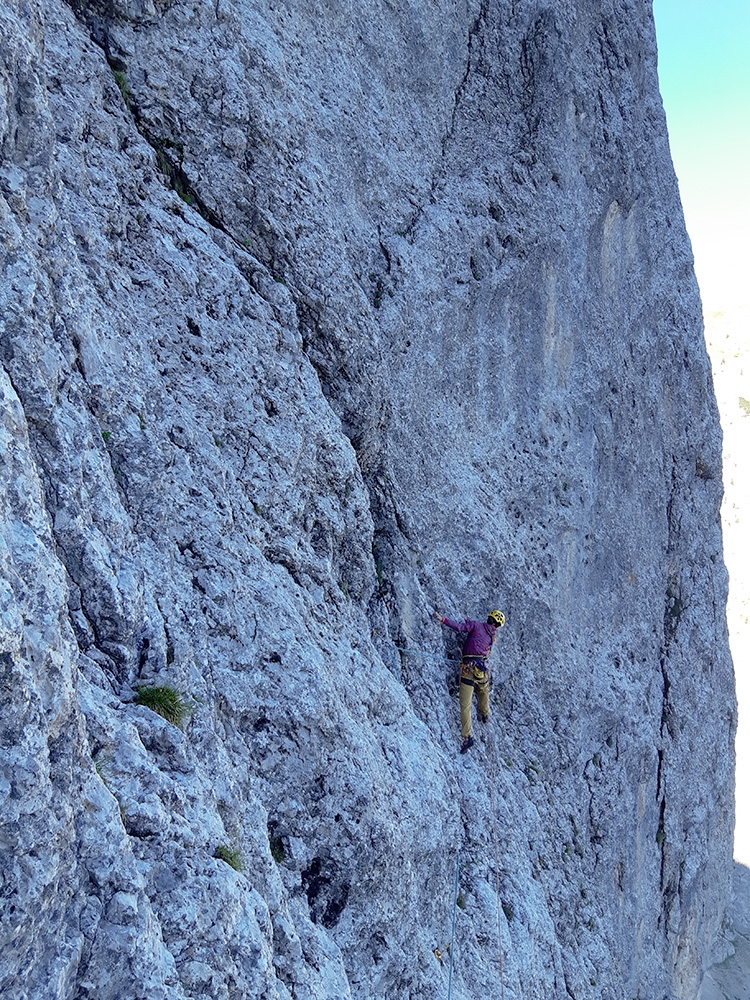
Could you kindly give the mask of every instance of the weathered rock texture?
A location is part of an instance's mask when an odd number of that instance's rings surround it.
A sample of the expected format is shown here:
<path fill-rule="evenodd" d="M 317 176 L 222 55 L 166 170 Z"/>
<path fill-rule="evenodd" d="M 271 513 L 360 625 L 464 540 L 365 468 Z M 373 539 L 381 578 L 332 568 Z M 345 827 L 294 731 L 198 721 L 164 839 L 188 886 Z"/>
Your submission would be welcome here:
<path fill-rule="evenodd" d="M 720 964 L 709 970 L 704 978 L 699 1000 L 750 1000 L 750 869 L 738 863 L 734 864 L 733 893 L 728 912 L 729 918 L 726 928 L 725 949 L 729 954 Z"/>
<path fill-rule="evenodd" d="M 6 998 L 352 1000 L 446 997 L 456 861 L 459 867 L 453 998 L 695 998 L 723 919 L 731 877 L 734 698 L 724 616 L 726 589 L 719 522 L 720 440 L 696 288 L 659 99 L 652 15 L 644 0 L 510 0 L 395 4 L 269 0 L 6 0 L 0 10 L 1 440 L 2 904 L 0 990 Z M 459 756 L 453 645 L 430 612 L 481 615 L 497 605 L 509 616 L 495 653 L 494 719 L 468 758 Z M 180 728 L 135 701 L 139 684 L 177 688 L 193 710 Z"/>

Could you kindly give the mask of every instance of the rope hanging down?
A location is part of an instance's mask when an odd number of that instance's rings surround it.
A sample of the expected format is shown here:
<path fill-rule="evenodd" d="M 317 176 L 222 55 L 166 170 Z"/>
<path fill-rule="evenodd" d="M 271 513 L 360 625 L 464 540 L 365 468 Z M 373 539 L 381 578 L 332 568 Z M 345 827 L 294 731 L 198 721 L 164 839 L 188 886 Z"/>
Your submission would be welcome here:
<path fill-rule="evenodd" d="M 455 658 L 450 658 L 417 650 L 413 650 L 394 645 L 393 648 L 398 651 L 410 655 L 433 659 L 442 662 L 449 662 L 451 663 L 455 662 Z"/>
<path fill-rule="evenodd" d="M 495 859 L 495 881 L 499 975 L 501 990 L 501 1000 L 505 1000 L 504 979 L 504 967 L 501 931 L 501 916 L 499 846 L 495 790 L 494 755 L 494 743 L 490 729 L 489 740 L 491 803 L 493 822 L 493 835 Z M 460 851 L 457 855 L 453 899 L 454 897 L 450 951 L 449 978 L 447 1000 L 451 1000 L 452 990 L 456 921 L 459 891 L 459 871 Z"/>
<path fill-rule="evenodd" d="M 490 729 L 488 736 L 488 746 L 490 758 L 491 796 L 491 803 L 493 822 L 493 834 L 495 858 L 495 880 L 497 924 L 499 967 L 499 973 L 501 989 L 501 1000 L 505 1000 L 503 966 L 503 953 L 501 937 L 501 922 L 500 911 L 501 907 L 500 890 L 499 845 L 497 826 L 497 818 L 495 788 L 494 753 L 494 744 L 491 727 L 487 727 Z"/>
<path fill-rule="evenodd" d="M 457 852 L 454 891 L 454 900 L 450 949 L 449 979 L 448 986 L 448 1000 L 451 1000 L 454 956 L 455 944 L 455 932 L 459 885 L 459 868 L 460 852 Z"/>
<path fill-rule="evenodd" d="M 490 768 L 491 807 L 493 822 L 493 836 L 495 859 L 495 882 L 498 944 L 498 961 L 501 990 L 501 1000 L 505 1000 L 503 958 L 503 952 L 501 934 L 501 916 L 499 850 L 497 823 L 494 758 L 494 742 L 492 738 L 492 727 L 489 726 L 488 745 Z M 454 892 L 454 898 L 450 952 L 448 995 L 447 1000 L 451 1000 L 455 943 L 455 931 L 458 900 L 459 866 L 460 854 L 457 854 Z M 392 645 L 393 649 L 404 654 L 426 658 L 442 662 L 455 663 L 457 659 Z M 460 677 L 460 658 L 459 661 L 459 679 Z"/>
<path fill-rule="evenodd" d="M 431 659 L 440 662 L 455 663 L 457 660 L 446 657 L 421 651 L 398 646 L 391 644 L 391 650 L 397 651 L 403 654 L 408 655 Z M 391 658 L 391 665 L 394 672 L 400 681 L 402 681 L 401 668 L 394 653 Z"/>

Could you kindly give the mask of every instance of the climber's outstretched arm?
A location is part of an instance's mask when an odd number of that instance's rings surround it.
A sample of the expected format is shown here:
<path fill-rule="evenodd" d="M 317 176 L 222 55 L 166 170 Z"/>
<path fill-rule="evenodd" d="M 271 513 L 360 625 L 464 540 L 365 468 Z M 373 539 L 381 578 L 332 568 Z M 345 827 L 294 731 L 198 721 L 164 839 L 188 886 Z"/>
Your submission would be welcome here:
<path fill-rule="evenodd" d="M 470 631 L 472 623 L 465 619 L 461 622 L 457 622 L 443 617 L 436 610 L 433 616 L 435 620 L 457 632 L 465 633 Z"/>

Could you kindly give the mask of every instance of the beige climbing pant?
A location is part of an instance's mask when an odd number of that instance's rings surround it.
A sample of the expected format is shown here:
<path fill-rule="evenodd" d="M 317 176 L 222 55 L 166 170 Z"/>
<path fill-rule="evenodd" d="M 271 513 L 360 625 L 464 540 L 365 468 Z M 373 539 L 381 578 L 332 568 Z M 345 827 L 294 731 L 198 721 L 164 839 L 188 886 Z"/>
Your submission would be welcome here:
<path fill-rule="evenodd" d="M 489 670 L 480 670 L 472 661 L 461 661 L 461 682 L 459 688 L 459 692 L 461 723 L 461 735 L 464 740 L 472 735 L 472 700 L 476 689 L 478 710 L 485 718 L 489 718 L 490 712 L 489 689 L 490 675 Z"/>

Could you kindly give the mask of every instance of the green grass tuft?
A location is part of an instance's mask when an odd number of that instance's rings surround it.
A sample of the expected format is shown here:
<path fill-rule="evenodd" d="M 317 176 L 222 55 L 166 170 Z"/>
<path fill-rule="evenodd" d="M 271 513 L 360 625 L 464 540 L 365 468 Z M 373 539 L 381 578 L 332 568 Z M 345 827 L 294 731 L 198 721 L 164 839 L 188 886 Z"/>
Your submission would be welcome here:
<path fill-rule="evenodd" d="M 280 836 L 273 836 L 269 836 L 269 844 L 272 857 L 277 864 L 282 863 L 285 859 L 285 852 L 282 839 Z"/>
<path fill-rule="evenodd" d="M 191 715 L 192 708 L 175 689 L 168 686 L 143 686 L 138 687 L 136 699 L 136 703 L 144 706 L 160 715 L 168 721 L 178 727 Z"/>
<path fill-rule="evenodd" d="M 243 871 L 244 867 L 244 862 L 241 851 L 237 848 L 232 848 L 228 844 L 218 845 L 214 853 L 215 858 L 223 861 L 235 870 L 239 872 Z"/>
<path fill-rule="evenodd" d="M 121 93 L 121 95 L 126 106 L 130 110 L 132 106 L 132 97 L 130 93 L 127 78 L 124 72 L 115 70 L 113 73 L 115 81 Z"/>

